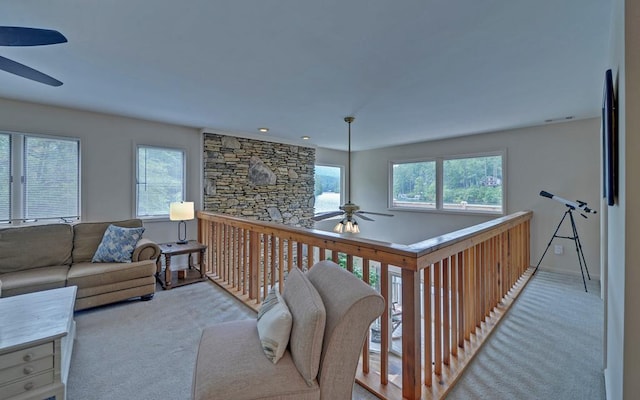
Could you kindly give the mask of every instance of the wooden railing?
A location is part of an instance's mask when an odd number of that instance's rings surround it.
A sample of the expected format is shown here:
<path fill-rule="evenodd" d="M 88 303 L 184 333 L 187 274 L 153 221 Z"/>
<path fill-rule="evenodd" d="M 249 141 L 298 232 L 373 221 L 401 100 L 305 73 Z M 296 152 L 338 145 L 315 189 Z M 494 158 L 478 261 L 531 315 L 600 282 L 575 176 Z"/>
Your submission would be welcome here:
<path fill-rule="evenodd" d="M 287 272 L 295 267 L 305 270 L 324 259 L 331 259 L 358 275 L 366 282 L 377 288 L 386 301 L 387 307 L 380 319 L 372 326 L 371 337 L 366 340 L 357 374 L 359 383 L 382 398 L 397 399 L 443 398 L 530 277 L 530 221 L 533 215 L 530 211 L 517 213 L 410 245 L 378 242 L 354 237 L 345 237 L 329 232 L 291 227 L 278 224 L 244 219 L 206 212 L 198 212 L 199 240 L 209 247 L 203 264 L 208 277 L 254 309 L 258 309 L 270 288 L 277 283 L 282 291 Z"/>

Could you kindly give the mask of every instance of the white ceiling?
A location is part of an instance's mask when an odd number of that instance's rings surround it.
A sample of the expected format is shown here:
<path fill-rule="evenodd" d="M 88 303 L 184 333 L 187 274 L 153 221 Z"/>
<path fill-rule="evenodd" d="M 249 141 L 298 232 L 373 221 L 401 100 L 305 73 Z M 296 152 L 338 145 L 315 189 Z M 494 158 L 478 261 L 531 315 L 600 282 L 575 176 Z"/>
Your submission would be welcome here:
<path fill-rule="evenodd" d="M 2 0 L 0 4 L 0 25 L 57 29 L 67 37 L 69 43 L 37 47 L 0 47 L 0 54 L 64 81 L 61 87 L 51 87 L 0 71 L 0 97 L 57 105 L 241 134 L 257 134 L 257 127 L 270 127 L 270 136 L 297 141 L 303 135 L 312 136 L 311 143 L 325 148 L 346 149 L 346 115 L 357 116 L 352 128 L 354 150 L 359 150 L 545 123 L 549 119 L 598 117 L 600 111 L 604 70 L 607 66 L 611 0 L 188 0 L 66 0 L 62 1 Z"/>

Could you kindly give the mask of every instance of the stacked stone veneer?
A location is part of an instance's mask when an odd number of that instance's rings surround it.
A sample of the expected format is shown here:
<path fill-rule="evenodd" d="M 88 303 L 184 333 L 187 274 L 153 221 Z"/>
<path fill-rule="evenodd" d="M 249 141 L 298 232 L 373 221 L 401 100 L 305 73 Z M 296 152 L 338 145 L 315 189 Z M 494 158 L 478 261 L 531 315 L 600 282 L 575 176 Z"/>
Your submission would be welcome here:
<path fill-rule="evenodd" d="M 311 148 L 207 133 L 204 136 L 204 210 L 257 220 L 277 222 L 295 226 L 313 228 L 314 198 L 314 177 L 315 149 Z"/>

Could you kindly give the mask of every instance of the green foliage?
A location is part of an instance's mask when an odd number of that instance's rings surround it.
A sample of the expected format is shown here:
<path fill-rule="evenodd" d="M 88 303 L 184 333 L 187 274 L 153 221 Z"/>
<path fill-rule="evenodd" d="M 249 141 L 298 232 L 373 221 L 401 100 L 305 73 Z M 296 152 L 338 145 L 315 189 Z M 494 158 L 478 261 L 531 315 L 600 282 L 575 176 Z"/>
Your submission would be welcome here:
<path fill-rule="evenodd" d="M 369 273 L 369 283 L 373 288 L 377 287 L 378 281 L 378 276 L 375 268 L 370 268 Z M 338 258 L 338 263 L 342 268 L 346 269 L 347 261 L 347 256 L 343 253 L 339 253 Z M 353 270 L 353 274 L 356 275 L 359 279 L 363 280 L 363 271 L 362 267 L 358 265 L 354 265 Z"/>
<path fill-rule="evenodd" d="M 407 201 L 435 202 L 436 196 L 436 165 L 435 161 L 426 161 L 424 162 L 417 162 L 397 164 L 393 165 L 393 197 L 398 200 Z"/>
<path fill-rule="evenodd" d="M 453 203 L 458 204 L 463 201 L 469 204 L 500 205 L 502 201 L 502 157 L 498 155 L 443 160 L 443 203 Z M 398 164 L 393 165 L 393 196 L 396 200 L 411 202 L 427 202 L 432 203 L 436 201 L 436 161 L 423 161 Z"/>

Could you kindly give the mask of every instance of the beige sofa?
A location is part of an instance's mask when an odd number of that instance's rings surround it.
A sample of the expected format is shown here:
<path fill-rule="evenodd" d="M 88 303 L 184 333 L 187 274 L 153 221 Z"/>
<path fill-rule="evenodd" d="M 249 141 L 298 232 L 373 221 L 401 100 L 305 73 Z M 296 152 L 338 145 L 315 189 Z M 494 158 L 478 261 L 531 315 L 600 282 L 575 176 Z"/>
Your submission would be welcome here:
<path fill-rule="evenodd" d="M 143 223 L 138 219 L 112 222 L 38 225 L 0 229 L 0 280 L 2 284 L 2 297 L 68 286 L 77 286 L 75 309 L 79 310 L 119 301 L 139 296 L 144 300 L 151 299 L 155 292 L 155 284 L 156 260 L 160 254 L 159 246 L 146 238 L 140 239 L 132 257 L 132 263 L 92 263 L 91 261 L 101 241 L 105 231 L 110 224 L 128 228 L 141 227 Z"/>

